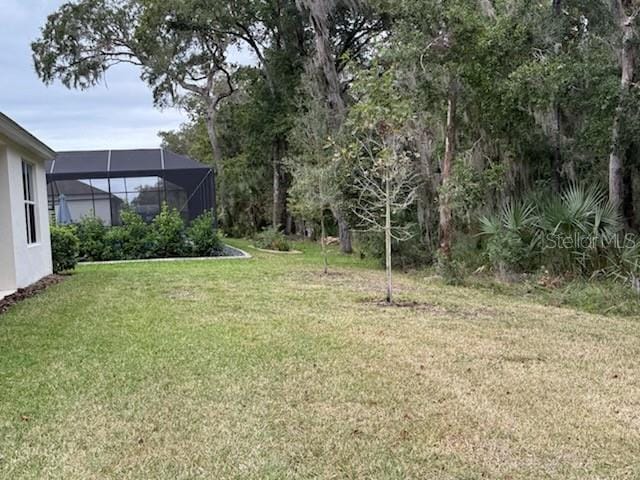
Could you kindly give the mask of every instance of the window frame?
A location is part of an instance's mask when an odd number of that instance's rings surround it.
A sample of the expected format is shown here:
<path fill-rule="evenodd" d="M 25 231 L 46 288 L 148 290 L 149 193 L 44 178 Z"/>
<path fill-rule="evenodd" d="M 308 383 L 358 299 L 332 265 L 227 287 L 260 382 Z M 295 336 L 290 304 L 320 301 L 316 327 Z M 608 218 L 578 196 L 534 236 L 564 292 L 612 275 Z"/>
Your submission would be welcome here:
<path fill-rule="evenodd" d="M 35 174 L 36 168 L 35 164 L 21 158 L 23 191 L 23 199 L 26 227 L 26 238 L 28 246 L 37 245 L 39 239 L 38 216 L 37 194 L 36 189 Z"/>

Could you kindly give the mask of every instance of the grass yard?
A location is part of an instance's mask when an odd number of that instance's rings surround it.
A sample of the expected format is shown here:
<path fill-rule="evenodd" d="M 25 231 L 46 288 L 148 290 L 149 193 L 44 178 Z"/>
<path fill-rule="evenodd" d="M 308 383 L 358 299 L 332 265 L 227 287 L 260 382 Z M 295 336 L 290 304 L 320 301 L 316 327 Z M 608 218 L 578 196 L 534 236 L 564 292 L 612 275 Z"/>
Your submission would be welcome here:
<path fill-rule="evenodd" d="M 398 296 L 414 306 L 387 308 L 375 303 L 383 294 L 383 273 L 361 261 L 333 255 L 334 273 L 322 277 L 320 256 L 315 246 L 297 245 L 305 255 L 256 254 L 253 260 L 157 263 L 80 267 L 70 279 L 0 315 L 0 478 L 227 479 L 339 478 L 422 479 L 581 479 L 640 478 L 640 319 L 595 315 L 473 289 L 450 287 L 416 276 L 397 276 Z"/>

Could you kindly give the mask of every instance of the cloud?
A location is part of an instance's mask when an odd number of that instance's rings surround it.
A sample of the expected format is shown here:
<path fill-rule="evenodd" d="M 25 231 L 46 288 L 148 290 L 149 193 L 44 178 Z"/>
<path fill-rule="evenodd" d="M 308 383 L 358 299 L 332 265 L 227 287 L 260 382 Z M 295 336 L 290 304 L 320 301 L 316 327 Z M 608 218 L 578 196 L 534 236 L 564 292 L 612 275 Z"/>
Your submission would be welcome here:
<path fill-rule="evenodd" d="M 187 119 L 186 114 L 175 109 L 159 110 L 154 107 L 151 91 L 139 78 L 140 72 L 135 67 L 123 66 L 109 71 L 106 83 L 85 91 L 69 90 L 58 84 L 46 86 L 36 76 L 31 57 L 30 44 L 37 36 L 48 15 L 66 0 L 2 0 L 3 25 L 0 34 L 0 110 L 11 117 L 56 150 L 74 149 L 125 148 L 146 148 L 159 146 L 158 130 L 174 129 Z"/>

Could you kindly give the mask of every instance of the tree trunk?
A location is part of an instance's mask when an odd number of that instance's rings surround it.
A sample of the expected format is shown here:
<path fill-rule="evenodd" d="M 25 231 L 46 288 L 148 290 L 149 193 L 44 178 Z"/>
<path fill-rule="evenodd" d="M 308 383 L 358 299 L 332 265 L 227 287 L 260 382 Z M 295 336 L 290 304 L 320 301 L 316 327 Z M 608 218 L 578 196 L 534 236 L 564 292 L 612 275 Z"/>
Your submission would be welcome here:
<path fill-rule="evenodd" d="M 286 204 L 287 198 L 287 181 L 285 173 L 283 170 L 282 159 L 284 143 L 281 138 L 275 138 L 272 144 L 273 189 L 273 205 L 272 220 L 273 228 L 278 230 L 283 229 L 288 233 L 289 222 L 287 220 L 287 208 Z"/>
<path fill-rule="evenodd" d="M 391 223 L 391 204 L 390 179 L 388 173 L 385 180 L 385 192 L 386 196 L 385 200 L 385 256 L 386 278 L 386 300 L 390 305 L 393 301 L 392 272 L 392 264 Z"/>
<path fill-rule="evenodd" d="M 326 243 L 326 230 L 325 226 L 324 211 L 321 215 L 321 245 L 323 258 L 324 268 L 324 275 L 328 274 L 328 263 Z"/>
<path fill-rule="evenodd" d="M 330 12 L 326 0 L 306 0 L 304 2 L 309 10 L 309 22 L 313 26 L 315 47 L 315 57 L 316 67 L 321 75 L 321 84 L 329 108 L 332 113 L 333 127 L 335 129 L 339 128 L 344 118 L 345 110 L 345 104 L 343 99 L 338 75 L 332 50 L 329 25 L 330 21 L 329 14 Z"/>
<path fill-rule="evenodd" d="M 417 162 L 416 169 L 420 175 L 420 180 L 417 199 L 417 207 L 418 221 L 421 233 L 421 237 L 424 243 L 431 246 L 436 247 L 437 241 L 431 231 L 433 220 L 433 208 L 435 204 L 436 195 L 440 181 L 432 165 L 433 157 L 433 140 L 430 134 L 423 125 L 418 125 L 416 135 L 418 144 L 417 148 L 419 155 Z"/>
<path fill-rule="evenodd" d="M 552 160 L 552 188 L 554 193 L 559 194 L 562 187 L 562 163 L 561 140 L 561 107 L 559 102 L 557 99 L 553 105 L 552 110 L 554 137 L 553 142 L 554 150 Z M 552 0 L 552 11 L 556 21 L 560 20 L 562 12 L 562 0 Z"/>
<path fill-rule="evenodd" d="M 623 179 L 623 199 L 622 210 L 624 217 L 626 220 L 626 226 L 629 231 L 637 231 L 635 197 L 633 167 L 628 165 L 624 170 Z M 634 142 L 632 142 L 626 152 L 626 158 L 629 164 L 636 164 L 638 155 L 638 145 Z"/>
<path fill-rule="evenodd" d="M 609 163 L 609 198 L 618 208 L 620 213 L 623 214 L 624 188 L 624 170 L 626 145 L 623 139 L 623 129 L 625 105 L 627 101 L 634 75 L 636 56 L 635 48 L 634 18 L 626 15 L 622 4 L 619 0 L 615 2 L 614 8 L 622 36 L 621 55 L 621 74 L 619 100 L 615 115 L 612 131 L 612 136 Z"/>
<path fill-rule="evenodd" d="M 331 131 L 335 133 L 340 129 L 344 120 L 346 109 L 338 73 L 336 67 L 334 55 L 332 51 L 330 32 L 330 6 L 326 0 L 298 0 L 298 6 L 308 9 L 309 21 L 313 28 L 315 48 L 315 67 L 319 86 L 330 113 L 329 126 Z M 338 206 L 331 209 L 339 228 L 340 246 L 342 253 L 353 253 L 352 241 L 350 228 L 345 216 Z"/>
<path fill-rule="evenodd" d="M 559 194 L 562 188 L 562 165 L 561 142 L 561 110 L 559 102 L 555 102 L 553 109 L 554 137 L 554 149 L 552 165 L 552 186 L 554 193 Z"/>
<path fill-rule="evenodd" d="M 220 210 L 220 217 L 223 218 L 223 223 L 226 223 L 227 210 L 227 203 L 223 163 L 222 158 L 223 156 L 216 130 L 217 112 L 214 101 L 209 100 L 206 105 L 205 120 L 207 132 L 212 150 L 214 166 L 216 177 L 216 193 L 217 198 L 216 205 L 218 205 Z"/>
<path fill-rule="evenodd" d="M 440 202 L 440 249 L 441 253 L 446 260 L 450 260 L 451 256 L 453 237 L 453 215 L 451 201 L 450 187 L 452 166 L 455 158 L 456 138 L 456 119 L 458 86 L 457 79 L 452 76 L 449 86 L 447 118 L 444 159 L 442 164 Z"/>
<path fill-rule="evenodd" d="M 332 207 L 331 210 L 334 217 L 338 225 L 339 231 L 340 248 L 342 253 L 347 254 L 353 253 L 352 242 L 352 237 L 350 228 L 346 220 L 342 211 L 337 207 Z"/>

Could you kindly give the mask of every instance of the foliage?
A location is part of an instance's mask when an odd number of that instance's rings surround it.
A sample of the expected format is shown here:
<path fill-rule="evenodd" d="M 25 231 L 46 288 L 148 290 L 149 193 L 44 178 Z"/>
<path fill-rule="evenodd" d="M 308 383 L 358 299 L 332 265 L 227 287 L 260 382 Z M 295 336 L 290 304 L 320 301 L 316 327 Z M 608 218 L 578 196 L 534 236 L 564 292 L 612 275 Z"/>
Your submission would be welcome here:
<path fill-rule="evenodd" d="M 164 145 L 217 167 L 219 222 L 226 234 L 250 237 L 269 225 L 322 224 L 322 230 L 386 229 L 386 184 L 394 197 L 390 210 L 392 237 L 410 239 L 411 258 L 428 257 L 444 237 L 448 251 L 465 250 L 464 238 L 481 238 L 484 255 L 462 255 L 451 265 L 441 265 L 443 272 L 466 272 L 484 259 L 498 272 L 532 272 L 543 265 L 556 274 L 586 277 L 605 275 L 633 283 L 637 277 L 634 250 L 611 245 L 624 229 L 637 235 L 640 224 L 640 89 L 636 88 L 637 66 L 637 49 L 637 24 L 619 20 L 625 15 L 636 21 L 631 3 L 596 0 L 551 2 L 439 0 L 373 0 L 366 2 L 287 0 L 280 2 L 201 0 L 83 0 L 62 5 L 48 20 L 33 48 L 36 71 L 46 83 L 57 79 L 71 88 L 89 88 L 104 78 L 106 70 L 120 63 L 137 64 L 158 105 L 175 104 L 187 110 L 190 120 L 177 131 L 162 133 Z M 82 232 L 90 244 L 81 248 L 84 258 L 145 256 L 143 225 L 125 225 L 107 234 L 94 225 Z M 605 193 L 577 185 L 601 185 L 613 178 L 621 181 L 625 195 L 618 205 L 607 204 Z M 226 60 L 230 46 L 247 48 L 258 61 L 249 65 L 232 65 Z M 526 205 L 533 205 L 534 224 L 513 224 Z M 623 161 L 622 167 L 609 168 L 605 159 L 614 151 Z M 456 84 L 456 108 L 447 120 L 451 85 Z M 630 88 L 621 88 L 622 72 L 631 65 Z M 623 41 L 623 26 L 631 25 L 634 41 Z M 385 255 L 404 251 L 396 241 Z M 445 180 L 442 176 L 444 151 L 448 151 Z M 455 134 L 446 139 L 447 126 L 455 126 Z"/>
<path fill-rule="evenodd" d="M 291 249 L 290 245 L 285 235 L 277 229 L 272 228 L 268 228 L 259 233 L 255 238 L 256 247 L 263 249 L 285 252 Z"/>
<path fill-rule="evenodd" d="M 436 270 L 446 285 L 459 286 L 463 284 L 465 280 L 465 269 L 463 264 L 459 259 L 453 258 L 443 255 L 439 249 L 435 254 L 436 266 Z"/>
<path fill-rule="evenodd" d="M 623 229 L 623 221 L 617 210 L 608 200 L 606 194 L 596 186 L 573 185 L 565 190 L 559 198 L 554 197 L 548 200 L 540 202 L 538 226 L 543 236 L 543 256 L 545 265 L 553 272 L 571 272 L 577 274 L 590 275 L 606 267 L 606 253 Z"/>
<path fill-rule="evenodd" d="M 586 277 L 607 272 L 628 278 L 632 276 L 638 249 L 636 242 L 621 244 L 622 220 L 616 209 L 608 200 L 605 193 L 596 186 L 572 185 L 558 197 L 539 199 L 533 203 L 521 202 L 506 204 L 498 215 L 481 218 L 481 235 L 486 238 L 486 254 L 493 267 L 501 273 L 512 272 L 533 272 L 541 265 L 554 274 L 569 273 Z"/>
<path fill-rule="evenodd" d="M 51 233 L 51 245 L 53 264 L 53 269 L 54 273 L 59 273 L 75 269 L 78 260 L 80 243 L 75 231 L 75 227 L 51 225 L 50 229 Z"/>
<path fill-rule="evenodd" d="M 537 240 L 536 224 L 537 220 L 534 204 L 520 202 L 505 204 L 499 214 L 493 217 L 481 217 L 480 222 L 480 234 L 487 237 L 486 254 L 489 261 L 494 268 L 503 275 L 509 272 L 525 271 L 530 268 L 536 254 Z"/>
<path fill-rule="evenodd" d="M 635 235 L 626 235 L 623 239 L 619 239 L 607 252 L 607 265 L 605 272 L 607 277 L 630 285 L 637 294 L 640 295 L 640 237 Z"/>
<path fill-rule="evenodd" d="M 107 259 L 108 255 L 106 244 L 106 239 L 107 229 L 101 219 L 93 216 L 85 216 L 76 226 L 76 233 L 80 243 L 80 248 L 79 255 L 82 260 L 95 261 L 99 261 Z"/>
<path fill-rule="evenodd" d="M 213 213 L 209 211 L 202 214 L 197 218 L 192 221 L 186 232 L 186 237 L 192 249 L 192 254 L 199 256 L 212 256 L 219 255 L 223 250 L 223 246 L 215 226 Z"/>
<path fill-rule="evenodd" d="M 125 229 L 119 226 L 115 226 L 107 229 L 105 236 L 105 248 L 102 259 L 112 261 L 123 260 L 127 258 L 124 252 L 125 246 L 129 243 L 130 239 Z"/>
<path fill-rule="evenodd" d="M 130 208 L 126 208 L 121 211 L 120 216 L 123 225 L 111 227 L 107 233 L 105 240 L 109 252 L 108 257 L 113 260 L 124 259 L 137 259 L 146 258 L 150 256 L 154 248 L 154 244 L 149 225 L 145 223 L 142 217 Z"/>
<path fill-rule="evenodd" d="M 185 231 L 185 227 L 184 222 L 179 212 L 175 209 L 170 207 L 165 203 L 163 203 L 160 213 L 154 218 L 151 224 L 151 238 L 153 242 L 153 256 L 162 258 L 183 256 L 186 252 Z"/>
<path fill-rule="evenodd" d="M 79 250 L 83 259 L 96 261 L 127 260 L 150 258 L 162 258 L 182 256 L 216 256 L 222 254 L 224 247 L 214 227 L 214 220 L 212 212 L 206 212 L 197 218 L 186 228 L 181 216 L 175 209 L 170 209 L 165 203 L 160 213 L 150 224 L 145 223 L 141 216 L 131 209 L 124 209 L 121 213 L 122 225 L 109 227 L 105 227 L 99 219 L 88 217 L 72 229 L 78 232 L 79 242 Z"/>
<path fill-rule="evenodd" d="M 450 197 L 460 225 L 472 225 L 474 215 L 492 202 L 504 186 L 505 180 L 505 165 L 493 163 L 480 170 L 465 162 L 459 162 L 454 165 L 450 185 Z M 439 191 L 444 194 L 444 186 Z"/>

